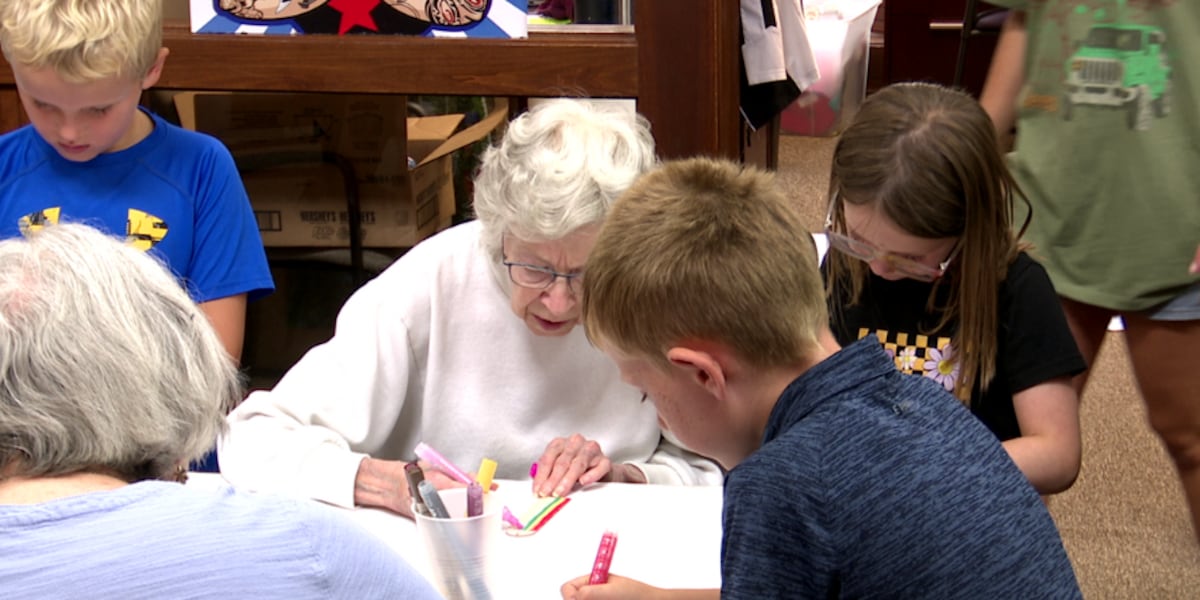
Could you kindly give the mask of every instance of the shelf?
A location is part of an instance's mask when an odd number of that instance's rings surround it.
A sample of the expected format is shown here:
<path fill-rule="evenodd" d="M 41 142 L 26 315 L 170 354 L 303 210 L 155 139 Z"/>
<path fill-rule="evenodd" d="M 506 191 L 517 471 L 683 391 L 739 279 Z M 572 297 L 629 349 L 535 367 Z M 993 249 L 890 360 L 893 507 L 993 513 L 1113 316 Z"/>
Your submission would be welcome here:
<path fill-rule="evenodd" d="M 439 95 L 547 96 L 638 97 L 637 43 L 633 32 L 588 33 L 532 31 L 528 39 L 433 39 L 407 36 L 363 35 L 342 36 L 324 35 L 279 36 L 223 34 L 192 34 L 185 25 L 169 24 L 164 28 L 164 44 L 171 52 L 157 88 L 180 89 L 434 94 Z"/>

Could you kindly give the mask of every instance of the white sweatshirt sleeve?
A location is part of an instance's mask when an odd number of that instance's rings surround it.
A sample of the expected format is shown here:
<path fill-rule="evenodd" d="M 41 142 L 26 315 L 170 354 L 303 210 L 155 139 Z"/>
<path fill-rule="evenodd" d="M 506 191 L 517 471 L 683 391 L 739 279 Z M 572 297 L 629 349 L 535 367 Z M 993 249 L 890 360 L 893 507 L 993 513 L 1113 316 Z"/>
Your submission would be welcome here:
<path fill-rule="evenodd" d="M 723 485 L 724 471 L 715 461 L 685 449 L 665 431 L 654 453 L 644 462 L 635 462 L 627 463 L 642 471 L 648 483 L 674 485 Z"/>
<path fill-rule="evenodd" d="M 387 286 L 397 278 L 383 274 L 356 292 L 339 312 L 334 338 L 310 350 L 271 391 L 256 391 L 228 416 L 229 431 L 219 442 L 219 460 L 223 477 L 239 487 L 312 498 L 343 507 L 352 507 L 357 468 L 364 456 L 377 453 L 388 441 L 401 418 L 413 363 L 406 329 L 397 313 L 396 296 Z"/>

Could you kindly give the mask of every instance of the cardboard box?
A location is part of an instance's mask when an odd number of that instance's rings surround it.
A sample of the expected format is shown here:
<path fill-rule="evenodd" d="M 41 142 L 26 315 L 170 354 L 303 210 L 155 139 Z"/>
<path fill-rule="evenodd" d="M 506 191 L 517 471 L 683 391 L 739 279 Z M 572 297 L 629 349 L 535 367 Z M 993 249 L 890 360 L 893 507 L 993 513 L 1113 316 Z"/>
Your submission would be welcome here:
<path fill-rule="evenodd" d="M 460 19 L 462 24 L 432 24 L 424 14 L 416 16 L 408 3 L 369 0 L 189 0 L 189 19 L 192 33 L 289 35 L 302 34 L 394 34 L 437 37 L 527 38 L 528 0 L 476 0 L 458 6 L 456 12 L 446 14 L 449 20 Z"/>
<path fill-rule="evenodd" d="M 486 118 L 457 133 L 463 114 L 408 118 L 406 97 L 389 95 L 220 93 L 183 92 L 173 98 L 183 126 L 220 137 L 234 155 L 259 222 L 264 246 L 340 247 L 349 245 L 349 198 L 357 196 L 361 217 L 363 247 L 388 248 L 409 247 L 449 224 L 455 211 L 452 152 L 483 138 L 507 119 L 507 102 L 494 102 Z"/>

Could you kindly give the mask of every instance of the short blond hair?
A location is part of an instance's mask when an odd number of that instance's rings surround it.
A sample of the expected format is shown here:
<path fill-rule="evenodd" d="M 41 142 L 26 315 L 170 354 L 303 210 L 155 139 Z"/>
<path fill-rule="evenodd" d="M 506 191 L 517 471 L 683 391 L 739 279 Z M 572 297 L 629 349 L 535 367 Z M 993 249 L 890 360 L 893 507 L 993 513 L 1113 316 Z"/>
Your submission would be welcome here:
<path fill-rule="evenodd" d="M 137 80 L 145 76 L 153 65 L 162 46 L 162 0 L 0 0 L 0 48 L 10 63 L 38 69 L 52 68 L 67 81 L 84 82 L 120 77 Z"/>
<path fill-rule="evenodd" d="M 695 158 L 665 163 L 641 178 L 614 204 L 586 264 L 582 311 L 586 333 L 595 342 L 666 366 L 666 351 L 682 342 L 702 340 L 723 343 L 750 365 L 764 368 L 790 366 L 811 356 L 829 322 L 814 240 L 804 226 L 796 206 L 786 198 L 768 172 L 722 160 Z"/>

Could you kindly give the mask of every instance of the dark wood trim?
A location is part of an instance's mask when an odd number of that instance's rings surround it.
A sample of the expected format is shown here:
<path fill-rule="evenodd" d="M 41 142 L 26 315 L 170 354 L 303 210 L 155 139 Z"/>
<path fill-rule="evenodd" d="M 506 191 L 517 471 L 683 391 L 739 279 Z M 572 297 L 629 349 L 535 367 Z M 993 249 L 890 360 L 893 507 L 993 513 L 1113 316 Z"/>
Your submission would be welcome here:
<path fill-rule="evenodd" d="M 164 29 L 164 45 L 171 51 L 157 88 L 172 89 L 341 92 L 346 93 L 406 93 L 491 96 L 584 94 L 595 97 L 633 97 L 637 96 L 636 43 L 633 33 L 533 33 L 525 40 L 474 39 L 436 40 L 421 37 L 370 35 L 334 36 L 192 35 L 185 23 L 168 23 Z M 10 68 L 0 69 L 0 83 L 13 84 Z"/>
<path fill-rule="evenodd" d="M 0 86 L 0 131 L 9 131 L 23 125 L 28 122 L 19 98 L 18 94 L 12 85 Z"/>
<path fill-rule="evenodd" d="M 887 83 L 903 81 L 928 81 L 949 85 L 953 83 L 956 58 L 962 38 L 962 24 L 967 4 L 966 0 L 886 0 L 881 8 L 885 13 L 884 35 L 885 57 L 883 67 L 883 77 Z M 997 38 L 993 34 L 971 38 L 962 87 L 975 94 L 981 93 Z M 982 10 L 992 6 L 981 1 L 976 10 Z"/>
<path fill-rule="evenodd" d="M 719 0 L 651 0 L 635 2 L 635 21 L 637 25 L 639 94 L 637 107 L 652 121 L 661 156 L 670 158 L 697 155 L 719 156 L 736 160 L 743 156 L 740 136 L 739 89 L 740 22 L 738 3 Z"/>
<path fill-rule="evenodd" d="M 186 89 L 252 89 L 262 91 L 289 91 L 302 90 L 359 93 L 405 93 L 496 96 L 579 95 L 598 97 L 636 97 L 636 44 L 632 33 L 555 34 L 534 32 L 525 40 L 474 39 L 442 40 L 403 36 L 338 36 L 324 35 L 296 36 L 283 40 L 270 36 L 232 35 L 195 35 L 170 28 L 164 43 L 172 51 L 158 87 Z"/>

